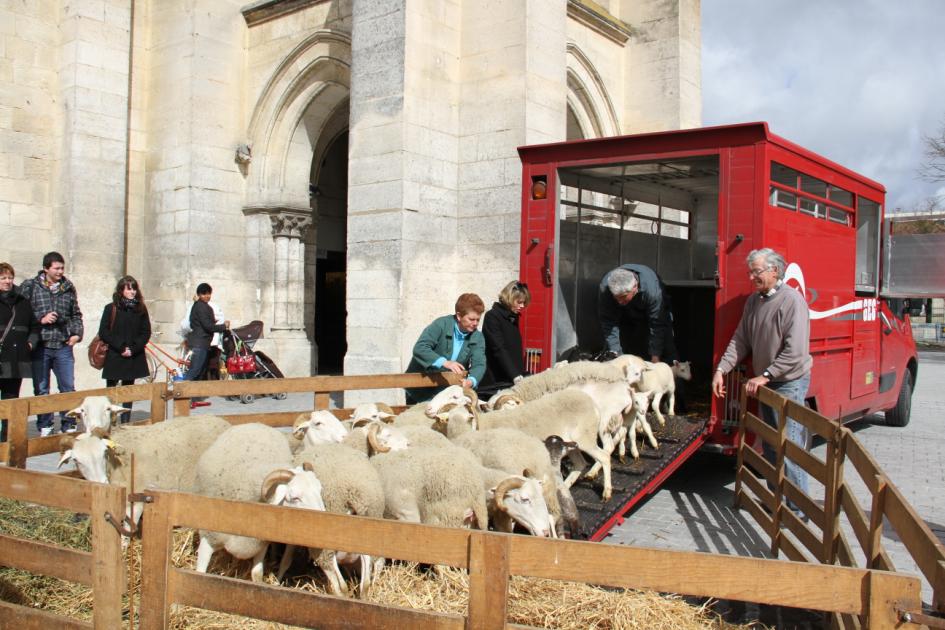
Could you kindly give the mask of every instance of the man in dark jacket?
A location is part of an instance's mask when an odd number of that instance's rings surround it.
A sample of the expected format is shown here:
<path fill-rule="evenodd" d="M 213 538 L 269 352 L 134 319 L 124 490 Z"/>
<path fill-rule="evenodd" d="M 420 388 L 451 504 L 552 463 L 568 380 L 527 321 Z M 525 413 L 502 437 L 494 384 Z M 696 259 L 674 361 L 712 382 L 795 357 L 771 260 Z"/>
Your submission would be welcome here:
<path fill-rule="evenodd" d="M 75 287 L 64 275 L 64 259 L 60 253 L 54 251 L 46 254 L 43 259 L 43 269 L 36 276 L 25 281 L 20 288 L 22 295 L 30 300 L 34 315 L 40 325 L 40 343 L 33 349 L 32 360 L 34 395 L 39 396 L 49 394 L 51 370 L 55 375 L 60 393 L 75 391 L 74 382 L 74 359 L 73 348 L 82 338 L 84 331 L 83 318 L 79 305 Z M 37 424 L 41 437 L 54 433 L 53 414 L 38 414 Z M 77 423 L 62 412 L 60 422 L 62 432 L 75 432 Z"/>
<path fill-rule="evenodd" d="M 214 334 L 228 330 L 231 322 L 227 320 L 222 324 L 216 324 L 212 307 L 208 304 L 212 296 L 212 287 L 206 283 L 200 283 L 196 289 L 197 299 L 191 310 L 190 319 L 191 332 L 187 336 L 186 341 L 192 353 L 189 368 L 182 379 L 186 381 L 198 379 L 206 366 L 211 342 Z M 210 404 L 204 401 L 191 405 L 200 404 Z"/>
<path fill-rule="evenodd" d="M 647 266 L 636 264 L 624 264 L 606 274 L 600 282 L 598 298 L 598 315 L 606 349 L 618 354 L 627 353 L 635 354 L 653 362 L 664 362 L 672 364 L 677 358 L 669 296 L 664 285 L 656 273 Z"/>

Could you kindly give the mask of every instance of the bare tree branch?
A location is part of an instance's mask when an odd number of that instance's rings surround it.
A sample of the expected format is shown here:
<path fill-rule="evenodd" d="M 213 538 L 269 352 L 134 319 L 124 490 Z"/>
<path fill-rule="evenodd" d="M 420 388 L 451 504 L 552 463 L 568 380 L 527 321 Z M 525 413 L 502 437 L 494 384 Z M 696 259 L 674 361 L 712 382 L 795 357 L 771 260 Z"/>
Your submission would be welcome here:
<path fill-rule="evenodd" d="M 945 181 L 945 123 L 943 123 L 937 135 L 927 136 L 925 138 L 926 147 L 925 152 L 926 161 L 919 169 L 920 176 L 928 181 L 936 182 Z"/>

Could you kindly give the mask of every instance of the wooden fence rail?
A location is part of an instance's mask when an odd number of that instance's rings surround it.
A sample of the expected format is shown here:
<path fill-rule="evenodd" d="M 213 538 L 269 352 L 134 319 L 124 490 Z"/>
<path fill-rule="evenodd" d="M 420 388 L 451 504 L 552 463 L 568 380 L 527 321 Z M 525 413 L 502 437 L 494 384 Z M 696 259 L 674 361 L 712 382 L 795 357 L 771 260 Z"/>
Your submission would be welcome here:
<path fill-rule="evenodd" d="M 86 552 L 10 536 L 0 536 L 0 565 L 67 580 L 91 587 L 93 596 L 93 619 L 90 623 L 11 603 L 0 601 L 0 626 L 23 628 L 120 628 L 122 623 L 122 595 L 127 589 L 124 573 L 120 534 L 107 520 L 108 514 L 120 521 L 125 513 L 125 491 L 122 487 L 3 467 L 0 471 L 0 496 L 88 514 L 91 522 L 92 552 Z"/>
<path fill-rule="evenodd" d="M 749 410 L 747 394 L 743 386 L 740 404 L 742 411 L 735 495 L 736 505 L 747 510 L 770 537 L 772 554 L 784 553 L 791 560 L 891 571 L 897 571 L 881 542 L 885 517 L 934 591 L 932 605 L 938 613 L 945 613 L 945 548 L 850 430 L 810 409 L 788 400 L 766 387 L 759 390 L 757 400 L 775 410 L 779 425 L 774 429 Z M 786 421 L 788 417 L 804 425 L 812 436 L 818 436 L 825 441 L 825 455 L 823 459 L 802 449 L 786 438 Z M 801 467 L 825 489 L 822 504 L 805 494 L 785 477 L 784 466 L 786 457 Z M 872 499 L 867 512 L 859 503 L 845 477 L 851 472 L 861 479 Z M 757 453 L 747 438 L 752 434 L 777 452 L 774 465 Z M 842 521 L 848 524 L 864 557 L 859 561 L 841 527 Z M 866 620 L 852 618 L 856 613 L 845 612 L 836 621 L 840 627 L 855 627 Z M 787 507 L 788 499 L 810 519 L 806 523 Z M 945 627 L 944 618 L 938 627 Z"/>
<path fill-rule="evenodd" d="M 153 491 L 144 513 L 141 613 L 141 629 L 167 628 L 172 604 L 183 604 L 289 624 L 320 627 L 429 627 L 506 628 L 509 576 L 518 575 L 740 600 L 858 615 L 868 620 L 871 628 L 897 628 L 899 610 L 919 607 L 919 583 L 916 578 L 889 572 L 699 553 L 648 549 L 427 526 L 232 501 L 179 493 Z M 423 563 L 444 564 L 468 570 L 471 577 L 466 617 L 388 607 L 198 573 L 172 566 L 170 555 L 174 527 L 196 527 L 305 546 L 344 550 Z"/>

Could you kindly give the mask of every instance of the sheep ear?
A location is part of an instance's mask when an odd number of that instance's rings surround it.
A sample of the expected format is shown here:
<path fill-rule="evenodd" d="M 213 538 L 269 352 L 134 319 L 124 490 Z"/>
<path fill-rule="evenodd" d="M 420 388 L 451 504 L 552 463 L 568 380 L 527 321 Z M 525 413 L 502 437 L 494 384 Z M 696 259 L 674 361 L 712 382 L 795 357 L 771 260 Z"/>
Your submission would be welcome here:
<path fill-rule="evenodd" d="M 478 402 L 478 406 L 479 410 L 485 412 L 490 411 L 490 407 L 488 403 L 488 401 L 480 400 Z"/>
<path fill-rule="evenodd" d="M 351 429 L 363 427 L 371 423 L 371 420 L 368 418 L 359 418 L 361 419 L 354 420 L 351 425 Z"/>
<path fill-rule="evenodd" d="M 378 418 L 382 421 L 386 423 L 392 423 L 394 418 L 396 417 L 395 414 L 384 412 L 383 411 L 378 413 Z"/>
<path fill-rule="evenodd" d="M 436 415 L 436 419 L 443 422 L 447 422 L 449 418 L 449 412 L 441 412 L 437 414 Z"/>
<path fill-rule="evenodd" d="M 297 439 L 304 439 L 306 433 L 309 428 L 311 421 L 307 421 L 300 424 L 294 428 L 293 432 L 293 436 Z"/>
<path fill-rule="evenodd" d="M 82 416 L 82 408 L 80 407 L 75 408 L 75 409 L 68 411 L 65 415 L 70 418 L 78 418 Z"/>
<path fill-rule="evenodd" d="M 107 409 L 111 414 L 115 415 L 129 411 L 129 410 L 122 406 L 111 404 Z"/>
<path fill-rule="evenodd" d="M 70 448 L 63 452 L 60 458 L 57 468 L 61 468 L 64 464 L 69 463 L 72 459 L 72 449 Z"/>

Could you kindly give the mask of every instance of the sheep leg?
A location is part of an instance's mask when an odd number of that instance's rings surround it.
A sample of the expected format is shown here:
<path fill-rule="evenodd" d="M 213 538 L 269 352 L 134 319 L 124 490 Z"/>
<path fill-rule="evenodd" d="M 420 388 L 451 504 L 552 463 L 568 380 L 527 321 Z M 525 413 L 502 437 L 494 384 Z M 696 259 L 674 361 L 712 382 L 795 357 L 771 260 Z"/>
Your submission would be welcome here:
<path fill-rule="evenodd" d="M 634 460 L 636 460 L 640 457 L 637 445 L 637 440 L 636 431 L 639 420 L 635 419 L 630 424 L 628 439 L 630 446 L 631 455 Z"/>
<path fill-rule="evenodd" d="M 667 393 L 669 394 L 668 413 L 671 416 L 675 416 L 675 392 L 676 391 L 672 390 Z"/>
<path fill-rule="evenodd" d="M 650 444 L 653 449 L 658 450 L 659 446 L 652 432 L 651 427 L 644 414 L 640 421 L 643 430 Z"/>
<path fill-rule="evenodd" d="M 360 554 L 360 570 L 361 572 L 359 588 L 359 597 L 362 599 L 366 598 L 368 590 L 373 580 L 372 572 L 373 562 L 372 557 L 365 554 Z"/>
<path fill-rule="evenodd" d="M 213 554 L 216 551 L 205 536 L 201 536 L 197 554 L 196 567 L 196 571 L 203 573 L 206 573 Z"/>
<path fill-rule="evenodd" d="M 287 544 L 281 559 L 277 574 L 277 582 L 281 583 L 286 572 L 291 565 L 294 555 L 295 549 L 295 545 Z"/>
<path fill-rule="evenodd" d="M 655 392 L 652 403 L 651 408 L 655 414 L 659 422 L 661 427 L 665 427 L 665 419 L 662 414 L 660 410 L 660 403 L 663 393 L 661 392 Z"/>
<path fill-rule="evenodd" d="M 253 565 L 251 571 L 251 580 L 255 583 L 262 583 L 264 575 L 264 561 L 266 553 L 268 549 L 268 543 L 264 543 L 260 551 L 255 554 L 253 558 Z"/>
<path fill-rule="evenodd" d="M 610 455 L 611 454 L 596 446 L 596 444 L 592 446 L 588 445 L 580 449 L 599 463 L 603 472 L 603 487 L 602 500 L 605 502 L 610 501 L 612 494 L 611 469 L 610 464 Z"/>
<path fill-rule="evenodd" d="M 627 427 L 623 425 L 617 431 L 615 440 L 618 450 L 618 456 L 621 463 L 625 463 L 626 446 L 625 442 L 627 433 Z"/>
<path fill-rule="evenodd" d="M 332 551 L 322 551 L 316 560 L 316 563 L 325 575 L 329 583 L 329 589 L 334 596 L 346 596 L 346 589 L 344 586 L 344 579 L 337 561 L 336 553 Z"/>
<path fill-rule="evenodd" d="M 581 475 L 581 471 L 586 464 L 586 463 L 577 451 L 572 451 L 568 453 L 568 458 L 572 465 L 572 470 L 564 481 L 565 487 L 570 488 L 577 480 Z M 598 466 L 596 470 L 592 468 L 594 472 L 593 474 L 596 475 L 599 468 Z"/>

